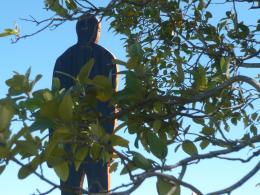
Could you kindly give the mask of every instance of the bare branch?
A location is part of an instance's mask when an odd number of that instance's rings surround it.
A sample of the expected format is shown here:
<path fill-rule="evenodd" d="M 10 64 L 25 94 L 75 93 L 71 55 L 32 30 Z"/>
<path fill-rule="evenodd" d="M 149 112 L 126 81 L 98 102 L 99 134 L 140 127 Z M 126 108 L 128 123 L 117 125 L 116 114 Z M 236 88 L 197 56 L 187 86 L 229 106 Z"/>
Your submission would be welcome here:
<path fill-rule="evenodd" d="M 260 63 L 243 63 L 239 65 L 239 67 L 250 68 L 260 68 Z"/>
<path fill-rule="evenodd" d="M 258 135 L 250 140 L 250 142 L 242 141 L 240 141 L 240 143 L 232 147 L 231 146 L 227 149 L 213 151 L 205 154 L 197 154 L 179 161 L 179 162 L 174 165 L 170 166 L 166 166 L 162 168 L 165 170 L 171 170 L 180 166 L 186 165 L 194 161 L 205 159 L 207 159 L 217 157 L 220 155 L 222 155 L 232 153 L 240 150 L 252 144 L 252 143 L 256 143 L 260 141 L 260 135 Z"/>
<path fill-rule="evenodd" d="M 222 190 L 217 191 L 210 193 L 206 194 L 209 195 L 224 194 L 232 192 L 234 190 L 244 184 L 244 183 L 258 172 L 260 168 L 260 160 L 255 167 L 242 178 L 238 181 L 229 187 Z"/>
<path fill-rule="evenodd" d="M 254 158 L 260 155 L 260 150 L 256 151 L 249 157 L 247 159 L 237 158 L 222 157 L 220 156 L 216 158 L 227 160 L 235 161 L 239 161 L 243 163 L 247 163 L 248 162 Z"/>

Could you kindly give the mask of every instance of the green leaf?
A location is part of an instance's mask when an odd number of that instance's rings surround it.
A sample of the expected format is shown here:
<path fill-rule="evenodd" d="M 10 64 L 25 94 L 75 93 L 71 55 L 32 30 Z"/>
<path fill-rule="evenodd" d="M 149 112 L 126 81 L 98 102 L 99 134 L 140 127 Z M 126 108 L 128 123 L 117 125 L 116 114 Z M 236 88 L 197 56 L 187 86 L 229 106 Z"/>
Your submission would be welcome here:
<path fill-rule="evenodd" d="M 101 151 L 101 147 L 98 143 L 94 142 L 96 143 L 93 143 L 90 149 L 90 153 L 93 160 L 98 160 L 100 157 Z"/>
<path fill-rule="evenodd" d="M 63 182 L 67 181 L 69 174 L 69 166 L 67 162 L 64 162 L 60 164 L 54 167 L 53 167 L 55 172 L 57 175 Z"/>
<path fill-rule="evenodd" d="M 34 172 L 36 168 L 37 167 L 34 168 L 29 165 L 24 165 L 26 166 L 21 167 L 18 173 L 18 178 L 20 179 L 24 179 Z"/>
<path fill-rule="evenodd" d="M 77 8 L 77 7 L 76 3 L 72 0 L 65 0 L 66 5 L 68 9 L 72 10 L 76 10 Z"/>
<path fill-rule="evenodd" d="M 53 91 L 58 90 L 59 90 L 61 86 L 61 84 L 59 78 L 55 77 L 54 77 L 52 81 L 52 90 L 55 90 Z"/>
<path fill-rule="evenodd" d="M 195 145 L 192 141 L 188 140 L 186 140 L 182 143 L 182 147 L 183 151 L 192 156 L 193 155 L 198 154 L 198 153 L 197 149 Z"/>
<path fill-rule="evenodd" d="M 0 32 L 0 37 L 11 36 L 9 35 L 14 35 L 18 36 L 19 34 L 19 29 L 17 28 L 13 29 L 7 28 L 9 29 L 5 29 L 1 34 Z"/>
<path fill-rule="evenodd" d="M 0 132 L 6 129 L 10 124 L 12 117 L 13 119 L 14 113 L 14 109 L 12 105 L 11 101 L 4 101 L 4 102 L 0 104 Z"/>
<path fill-rule="evenodd" d="M 135 73 L 131 71 L 130 71 L 126 73 L 126 85 L 125 89 L 127 94 L 127 97 L 132 99 L 136 99 L 138 100 L 143 98 L 143 93 L 142 84 L 141 80 L 137 77 Z"/>
<path fill-rule="evenodd" d="M 208 115 L 209 114 L 215 111 L 215 106 L 211 103 L 206 103 L 205 106 L 205 111 Z"/>
<path fill-rule="evenodd" d="M 109 168 L 109 172 L 111 173 L 116 171 L 118 167 L 118 162 L 115 162 L 111 164 Z"/>
<path fill-rule="evenodd" d="M 30 140 L 26 140 L 24 141 L 17 141 L 16 145 L 16 149 L 23 157 L 32 156 L 36 156 L 38 153 L 38 147 L 35 143 Z"/>
<path fill-rule="evenodd" d="M 89 76 L 94 64 L 94 60 L 92 57 L 81 69 L 77 77 L 80 83 L 80 84 L 84 85 L 85 84 L 89 81 Z"/>
<path fill-rule="evenodd" d="M 152 126 L 155 131 L 159 131 L 160 130 L 162 125 L 162 121 L 160 120 L 156 120 L 154 121 Z"/>
<path fill-rule="evenodd" d="M 33 123 L 32 124 L 29 128 L 29 131 L 32 132 L 39 130 L 43 131 L 44 130 L 53 126 L 53 123 L 49 120 L 42 119 L 38 118 L 40 119 L 35 119 L 37 120 Z"/>
<path fill-rule="evenodd" d="M 137 168 L 133 162 L 129 162 L 126 166 L 123 166 L 125 167 L 121 170 L 120 175 L 128 174 L 129 172 L 130 170 L 130 172 L 135 170 L 139 168 L 138 167 Z"/>
<path fill-rule="evenodd" d="M 158 177 L 157 176 L 157 181 L 156 185 L 158 194 L 161 195 L 180 195 L 180 186 L 176 185 L 173 181 L 168 181 L 165 179 Z"/>
<path fill-rule="evenodd" d="M 74 165 L 75 165 L 76 170 L 77 172 L 79 168 L 82 163 L 86 158 L 86 156 L 87 156 L 89 152 L 89 148 L 85 147 L 80 147 L 82 148 L 79 148 L 75 155 Z"/>
<path fill-rule="evenodd" d="M 60 3 L 59 0 L 45 0 L 45 4 L 47 8 L 53 10 L 51 11 L 57 12 L 55 13 L 63 17 L 68 18 L 69 15 L 67 10 L 64 8 L 63 7 Z"/>
<path fill-rule="evenodd" d="M 142 47 L 140 43 L 137 42 L 133 44 L 128 47 L 128 51 L 130 58 L 136 58 L 141 59 L 143 57 L 143 53 L 144 53 L 142 49 Z"/>
<path fill-rule="evenodd" d="M 257 136 L 257 128 L 253 123 L 250 127 L 250 132 L 253 133 L 254 136 Z"/>
<path fill-rule="evenodd" d="M 205 126 L 202 128 L 202 132 L 200 133 L 203 133 L 205 135 L 213 135 L 215 133 L 215 129 L 207 126 Z"/>
<path fill-rule="evenodd" d="M 57 102 L 53 101 L 49 101 L 47 102 L 41 106 L 40 113 L 39 115 L 42 117 L 46 118 L 50 120 L 52 120 L 56 118 L 58 118 L 59 112 L 59 104 Z"/>
<path fill-rule="evenodd" d="M 180 85 L 184 80 L 184 74 L 182 65 L 182 61 L 180 60 L 178 60 L 176 64 L 177 64 L 177 68 L 178 82 Z"/>
<path fill-rule="evenodd" d="M 139 168 L 146 170 L 148 170 L 152 168 L 152 166 L 151 161 L 150 161 L 144 157 L 144 156 L 139 153 L 135 152 L 130 152 L 133 153 L 134 157 L 133 155 L 133 161 L 135 165 Z"/>
<path fill-rule="evenodd" d="M 151 152 L 157 157 L 161 159 L 164 159 L 167 155 L 168 151 L 167 146 L 165 140 L 161 140 L 155 133 L 150 132 L 147 134 L 148 138 L 147 136 L 148 140 L 148 143 L 150 147 Z"/>
<path fill-rule="evenodd" d="M 15 75 L 10 79 L 6 80 L 6 83 L 9 87 L 9 94 L 14 96 L 17 95 L 21 95 L 19 94 L 30 92 L 30 86 L 29 81 L 27 77 L 23 75 L 15 74 L 17 75 Z"/>
<path fill-rule="evenodd" d="M 18 173 L 18 178 L 20 179 L 24 179 L 34 172 L 37 168 L 40 163 L 42 163 L 42 158 L 39 156 L 36 157 L 28 164 L 20 168 L 19 172 Z"/>
<path fill-rule="evenodd" d="M 0 159 L 3 159 L 8 157 L 10 153 L 10 151 L 6 148 L 2 146 L 0 146 Z"/>
<path fill-rule="evenodd" d="M 221 56 L 220 65 L 221 70 L 223 73 L 226 72 L 227 66 L 227 62 L 225 58 L 223 56 L 222 58 Z"/>
<path fill-rule="evenodd" d="M 201 149 L 204 149 L 211 143 L 207 140 L 203 140 L 200 144 Z"/>
<path fill-rule="evenodd" d="M 112 146 L 119 146 L 123 147 L 128 148 L 129 141 L 117 135 L 112 135 L 114 134 L 110 135 L 110 139 Z"/>
<path fill-rule="evenodd" d="M 112 83 L 112 81 L 108 78 L 104 76 L 98 75 L 94 77 L 93 82 L 94 86 L 95 86 L 97 91 L 96 92 L 96 98 L 99 100 L 104 102 L 109 100 L 111 98 L 113 90 Z"/>
<path fill-rule="evenodd" d="M 2 174 L 6 167 L 6 165 L 2 165 L 1 167 L 0 165 L 0 176 Z"/>
<path fill-rule="evenodd" d="M 73 116 L 73 102 L 72 98 L 70 94 L 66 94 L 63 98 L 59 106 L 59 115 L 62 120 L 67 121 L 67 122 L 72 120 Z"/>
<path fill-rule="evenodd" d="M 195 89 L 199 90 L 203 90 L 207 89 L 208 85 L 208 81 L 206 76 L 206 72 L 205 68 L 201 65 L 198 66 L 200 67 L 198 67 L 193 71 L 194 83 L 194 85 L 193 83 Z"/>

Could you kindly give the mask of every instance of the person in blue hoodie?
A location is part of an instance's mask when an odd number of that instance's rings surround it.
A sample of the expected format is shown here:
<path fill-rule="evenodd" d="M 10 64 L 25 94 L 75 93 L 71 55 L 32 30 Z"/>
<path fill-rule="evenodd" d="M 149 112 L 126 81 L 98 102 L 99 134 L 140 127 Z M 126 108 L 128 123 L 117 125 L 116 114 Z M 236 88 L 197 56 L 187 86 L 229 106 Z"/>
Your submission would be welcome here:
<path fill-rule="evenodd" d="M 101 27 L 100 23 L 94 15 L 87 14 L 89 15 L 83 15 L 78 21 L 76 25 L 76 29 L 78 40 L 76 44 L 66 50 L 56 61 L 54 69 L 53 76 L 59 78 L 61 84 L 61 88 L 69 89 L 74 83 L 73 79 L 63 74 L 59 74 L 59 72 L 67 73 L 72 76 L 77 76 L 81 69 L 90 59 L 94 58 L 94 64 L 90 73 L 89 78 L 92 79 L 97 75 L 101 75 L 110 78 L 113 87 L 116 91 L 117 81 L 117 66 L 113 62 L 114 57 L 108 50 L 97 44 L 99 40 Z M 76 189 L 83 186 L 82 185 L 85 174 L 87 175 L 89 193 L 97 193 L 103 190 L 109 190 L 109 163 L 100 161 L 94 161 L 88 156 L 83 164 L 82 164 L 77 172 L 72 162 L 70 165 L 69 176 L 66 182 L 61 181 L 61 195 L 75 195 L 80 193 L 73 192 L 68 189 Z M 97 110 L 104 116 L 113 116 L 102 125 L 105 131 L 111 134 L 114 128 L 114 117 L 115 108 L 107 102 L 98 101 L 97 106 Z"/>

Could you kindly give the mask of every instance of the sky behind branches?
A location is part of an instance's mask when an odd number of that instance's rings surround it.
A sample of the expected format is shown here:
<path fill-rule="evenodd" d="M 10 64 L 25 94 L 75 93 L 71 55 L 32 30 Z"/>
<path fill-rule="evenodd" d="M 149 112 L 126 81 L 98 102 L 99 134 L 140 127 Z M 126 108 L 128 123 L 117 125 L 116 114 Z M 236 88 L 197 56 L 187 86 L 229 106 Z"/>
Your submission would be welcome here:
<path fill-rule="evenodd" d="M 0 98 L 3 98 L 7 92 L 5 81 L 13 75 L 12 71 L 16 71 L 20 73 L 25 73 L 28 68 L 32 67 L 32 78 L 37 74 L 44 75 L 40 82 L 36 85 L 36 89 L 51 87 L 52 73 L 56 58 L 69 47 L 76 42 L 75 22 L 68 22 L 54 30 L 46 30 L 39 34 L 29 38 L 20 40 L 17 44 L 11 44 L 10 38 L 0 38 Z M 238 163 L 216 160 L 202 161 L 199 166 L 193 165 L 188 168 L 187 174 L 184 178 L 185 181 L 189 181 L 204 192 L 210 192 L 230 185 L 237 179 L 242 177 L 251 167 L 255 166 L 257 160 L 251 162 L 242 166 Z M 6 28 L 12 28 L 15 21 L 20 28 L 22 34 L 28 34 L 37 30 L 33 23 L 20 20 L 20 18 L 30 18 L 30 15 L 40 20 L 48 18 L 52 13 L 44 10 L 43 0 L 9 0 L 1 3 L 0 8 L 0 32 Z M 20 166 L 11 163 L 0 177 L 0 194 L 11 195 L 27 195 L 37 193 L 37 188 L 42 192 L 49 190 L 50 186 L 35 176 L 30 176 L 24 180 L 20 180 L 16 177 Z M 126 60 L 126 54 L 123 45 L 122 37 L 108 30 L 109 26 L 107 21 L 102 21 L 102 31 L 100 44 L 109 50 L 119 59 Z M 260 174 L 258 173 L 245 185 L 234 192 L 233 195 L 256 195 L 260 194 L 260 189 L 254 186 L 260 182 Z M 156 194 L 156 186 L 155 179 L 149 179 L 137 190 L 132 195 Z M 246 4 L 241 4 L 238 9 L 240 19 L 247 19 L 247 21 L 252 21 L 257 20 L 257 11 L 250 15 L 245 14 L 244 10 L 249 7 L 241 7 Z M 117 173 L 112 173 L 112 188 L 129 182 L 126 176 L 121 176 Z M 169 147 L 169 153 L 168 160 L 173 162 L 186 156 L 179 152 L 177 156 Z M 44 166 L 43 170 L 46 176 L 57 183 L 59 182 L 53 171 Z M 225 11 L 221 5 L 217 5 L 211 10 L 221 12 Z M 255 70 L 245 70 L 247 75 L 255 75 Z M 190 195 L 192 191 L 186 190 L 182 190 L 182 195 Z M 57 189 L 50 194 L 55 195 L 61 194 Z M 243 126 L 235 127 L 237 131 L 242 131 Z M 135 138 L 125 134 L 130 141 Z M 248 151 L 245 150 L 240 153 L 246 156 Z M 13 125 L 12 129 L 15 131 L 19 126 Z M 108 1 L 101 1 L 105 6 Z M 178 173 L 178 170 L 173 173 Z"/>

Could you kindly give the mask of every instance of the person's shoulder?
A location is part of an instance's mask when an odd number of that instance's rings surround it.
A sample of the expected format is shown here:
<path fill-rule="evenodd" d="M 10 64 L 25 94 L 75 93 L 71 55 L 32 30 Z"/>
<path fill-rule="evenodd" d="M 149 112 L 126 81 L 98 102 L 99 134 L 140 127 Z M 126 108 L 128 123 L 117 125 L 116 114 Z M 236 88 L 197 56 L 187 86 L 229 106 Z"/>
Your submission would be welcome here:
<path fill-rule="evenodd" d="M 115 55 L 107 49 L 104 47 L 97 44 L 94 44 L 94 48 L 95 48 L 100 52 L 101 52 L 109 57 L 113 59 L 115 58 Z"/>
<path fill-rule="evenodd" d="M 75 51 L 76 45 L 74 45 L 70 47 L 61 54 L 57 59 L 58 60 L 62 60 L 62 59 L 67 57 L 67 56 L 71 55 L 71 54 L 73 51 L 74 49 Z"/>

